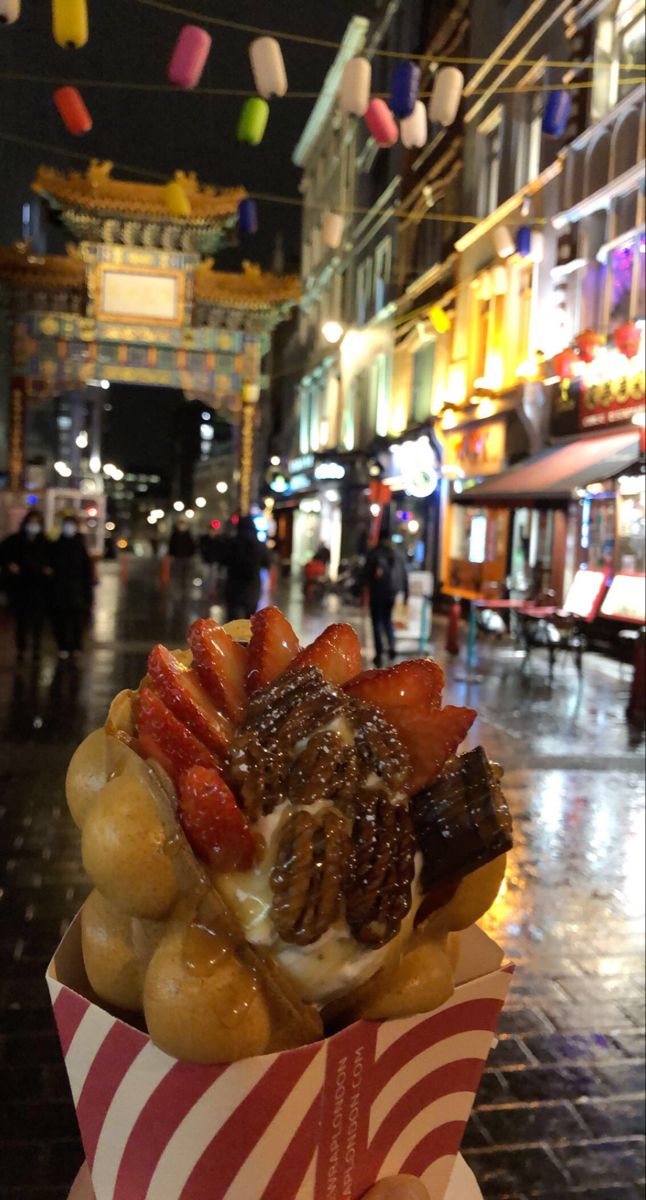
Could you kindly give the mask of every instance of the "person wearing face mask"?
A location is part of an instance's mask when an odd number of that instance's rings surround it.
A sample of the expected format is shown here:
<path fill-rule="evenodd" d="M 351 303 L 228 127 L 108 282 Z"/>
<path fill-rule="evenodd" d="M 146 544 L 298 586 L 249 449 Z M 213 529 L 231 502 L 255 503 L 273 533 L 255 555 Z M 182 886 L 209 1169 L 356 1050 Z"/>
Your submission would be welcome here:
<path fill-rule="evenodd" d="M 23 659 L 30 641 L 32 654 L 35 660 L 40 654 L 42 633 L 47 607 L 49 577 L 51 573 L 49 544 L 44 535 L 43 515 L 37 510 L 31 508 L 26 514 L 17 533 L 9 536 L 0 547 L 0 560 L 10 607 L 14 617 L 17 657 Z"/>
<path fill-rule="evenodd" d="M 61 535 L 52 548 L 53 579 L 52 584 L 52 614 L 55 634 L 59 650 L 59 658 L 66 659 L 72 654 L 76 656 L 81 653 L 83 630 L 86 617 L 91 605 L 93 578 L 92 564 L 79 528 L 78 519 L 73 515 L 67 515 L 63 521 Z"/>

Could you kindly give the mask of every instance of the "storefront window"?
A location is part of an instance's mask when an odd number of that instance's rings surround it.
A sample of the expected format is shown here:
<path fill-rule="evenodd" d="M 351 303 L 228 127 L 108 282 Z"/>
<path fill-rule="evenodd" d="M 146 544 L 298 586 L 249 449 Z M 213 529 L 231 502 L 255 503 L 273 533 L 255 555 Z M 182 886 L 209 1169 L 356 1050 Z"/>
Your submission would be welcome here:
<path fill-rule="evenodd" d="M 414 356 L 413 407 L 413 414 L 414 420 L 421 423 L 428 420 L 431 410 L 431 401 L 436 348 L 435 339 L 427 342 Z"/>
<path fill-rule="evenodd" d="M 502 593 L 505 583 L 509 521 L 509 511 L 490 508 L 471 508 L 453 503 L 451 507 L 451 527 L 448 561 L 445 565 L 446 576 L 443 589 L 459 594 L 476 595 Z"/>
<path fill-rule="evenodd" d="M 617 536 L 618 540 L 616 565 L 618 570 L 644 572 L 646 568 L 646 537 L 645 476 L 623 476 L 619 481 L 617 524 Z"/>
<path fill-rule="evenodd" d="M 596 497 L 582 500 L 581 548 L 583 552 L 582 561 L 592 568 L 610 568 L 614 565 L 616 525 L 616 504 L 614 495 Z"/>

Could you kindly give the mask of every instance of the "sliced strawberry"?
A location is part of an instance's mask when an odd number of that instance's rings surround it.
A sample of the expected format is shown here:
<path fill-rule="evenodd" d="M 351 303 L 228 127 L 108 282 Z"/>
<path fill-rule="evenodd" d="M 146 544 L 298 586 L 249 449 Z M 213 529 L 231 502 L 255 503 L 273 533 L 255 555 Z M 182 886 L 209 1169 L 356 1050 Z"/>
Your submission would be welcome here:
<path fill-rule="evenodd" d="M 234 731 L 230 720 L 217 709 L 202 685 L 196 672 L 182 663 L 164 646 L 156 645 L 148 657 L 148 670 L 156 690 L 175 717 L 197 736 L 201 742 L 219 755 L 224 755 L 233 738 Z"/>
<path fill-rule="evenodd" d="M 317 667 L 328 682 L 337 685 L 344 685 L 361 671 L 361 649 L 358 636 L 353 627 L 347 624 L 333 624 L 328 627 L 315 641 L 301 651 L 293 661 L 289 670 L 303 669 L 310 667 Z"/>
<path fill-rule="evenodd" d="M 476 711 L 469 708 L 448 706 L 440 710 L 431 711 L 418 708 L 404 708 L 389 711 L 388 717 L 409 752 L 413 765 L 413 777 L 410 790 L 413 795 L 435 780 L 446 762 L 456 751 L 476 719 Z"/>
<path fill-rule="evenodd" d="M 350 695 L 358 699 L 373 703 L 381 708 L 389 720 L 394 712 L 409 708 L 422 708 L 426 711 L 439 709 L 445 680 L 443 669 L 434 661 L 428 658 L 404 662 L 394 667 L 382 670 L 371 670 L 364 672 L 344 685 L 344 690 Z"/>
<path fill-rule="evenodd" d="M 226 712 L 231 719 L 240 725 L 244 720 L 247 702 L 245 683 L 247 668 L 247 648 L 233 640 L 225 630 L 214 621 L 201 619 L 195 622 L 188 631 L 188 641 L 193 654 L 195 668 L 204 687 L 219 708 Z"/>
<path fill-rule="evenodd" d="M 144 758 L 152 757 L 158 761 L 176 782 L 181 774 L 195 764 L 214 768 L 218 760 L 191 731 L 172 713 L 152 687 L 142 686 L 138 699 L 137 732 L 140 751 Z"/>
<path fill-rule="evenodd" d="M 194 766 L 182 775 L 179 785 L 179 812 L 181 824 L 196 855 L 220 871 L 249 870 L 253 864 L 255 853 L 255 843 L 248 821 L 238 805 L 233 794 L 218 771 L 200 766 Z"/>
<path fill-rule="evenodd" d="M 275 607 L 267 607 L 251 617 L 252 635 L 248 650 L 247 680 L 246 684 L 248 696 L 252 696 L 257 691 L 266 687 L 284 672 L 299 652 L 300 645 L 292 627 L 279 609 Z"/>

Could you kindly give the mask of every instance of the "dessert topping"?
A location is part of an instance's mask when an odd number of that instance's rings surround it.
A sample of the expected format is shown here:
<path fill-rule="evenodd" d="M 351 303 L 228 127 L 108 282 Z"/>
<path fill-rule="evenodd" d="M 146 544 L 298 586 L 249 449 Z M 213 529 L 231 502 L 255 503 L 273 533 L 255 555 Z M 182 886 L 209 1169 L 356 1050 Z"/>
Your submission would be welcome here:
<path fill-rule="evenodd" d="M 369 793 L 363 797 L 353 824 L 352 835 L 352 850 L 345 873 L 344 890 L 347 922 L 355 938 L 366 946 L 382 946 L 396 936 L 412 904 L 412 885 L 415 868 L 415 843 L 411 818 L 406 808 L 393 805 L 384 795 Z"/>
<path fill-rule="evenodd" d="M 286 942 L 301 945 L 310 945 L 322 936 L 338 917 L 341 905 L 341 884 L 349 846 L 344 819 L 332 807 L 315 814 L 303 809 L 292 814 L 281 834 L 276 860 L 271 879 L 273 895 L 272 911 L 275 925 L 280 937 Z"/>

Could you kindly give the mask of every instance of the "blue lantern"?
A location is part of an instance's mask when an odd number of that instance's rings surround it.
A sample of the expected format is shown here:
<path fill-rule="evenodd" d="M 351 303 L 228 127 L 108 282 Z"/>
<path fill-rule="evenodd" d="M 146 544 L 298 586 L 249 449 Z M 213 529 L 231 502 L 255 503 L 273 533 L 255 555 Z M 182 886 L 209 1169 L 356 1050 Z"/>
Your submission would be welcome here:
<path fill-rule="evenodd" d="M 413 62 L 404 62 L 397 66 L 393 72 L 391 84 L 391 108 L 394 114 L 400 119 L 410 117 L 414 110 L 418 97 L 421 78 L 421 68 Z"/>
<path fill-rule="evenodd" d="M 555 138 L 561 138 L 564 134 L 568 124 L 572 107 L 572 95 L 565 90 L 557 90 L 550 93 L 546 103 L 543 116 L 542 129 L 545 135 Z"/>
<path fill-rule="evenodd" d="M 240 236 L 250 236 L 256 234 L 259 226 L 258 219 L 258 211 L 256 202 L 250 198 L 246 198 L 241 201 L 238 208 L 238 225 Z"/>
<path fill-rule="evenodd" d="M 531 254 L 532 232 L 530 226 L 522 226 L 518 228 L 516 235 L 516 250 L 519 255 L 523 257 L 527 257 Z"/>

